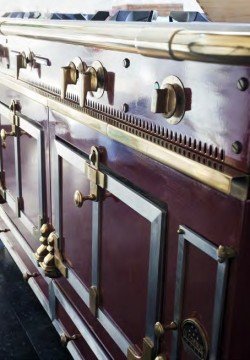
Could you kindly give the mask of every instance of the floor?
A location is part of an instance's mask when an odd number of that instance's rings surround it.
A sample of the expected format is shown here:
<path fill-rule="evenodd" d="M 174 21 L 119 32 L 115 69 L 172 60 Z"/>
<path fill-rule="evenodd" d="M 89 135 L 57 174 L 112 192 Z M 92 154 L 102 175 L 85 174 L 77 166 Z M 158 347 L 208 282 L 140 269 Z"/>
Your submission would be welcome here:
<path fill-rule="evenodd" d="M 51 323 L 49 318 L 30 288 L 28 284 L 24 282 L 21 273 L 6 249 L 0 244 L 0 360 L 7 360 L 11 359 L 24 360 L 68 360 L 72 359 L 67 349 L 61 346 L 58 334 Z"/>

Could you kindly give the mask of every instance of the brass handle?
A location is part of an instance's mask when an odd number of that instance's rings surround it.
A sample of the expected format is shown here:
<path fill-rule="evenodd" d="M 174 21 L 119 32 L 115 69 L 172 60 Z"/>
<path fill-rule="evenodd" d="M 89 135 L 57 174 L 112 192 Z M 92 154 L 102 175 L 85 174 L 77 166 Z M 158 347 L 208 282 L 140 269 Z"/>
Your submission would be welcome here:
<path fill-rule="evenodd" d="M 151 111 L 154 113 L 163 113 L 166 118 L 171 118 L 174 113 L 176 109 L 177 103 L 177 94 L 173 85 L 167 83 L 165 89 L 155 89 L 153 94 L 151 106 Z"/>
<path fill-rule="evenodd" d="M 19 53 L 21 52 L 15 51 L 13 49 L 12 53 L 14 53 L 15 57 L 15 76 L 17 80 L 19 76 L 20 69 L 25 68 L 27 68 L 27 63 L 28 65 L 29 60 L 26 55 L 25 52 Z"/>
<path fill-rule="evenodd" d="M 24 281 L 28 282 L 29 279 L 33 277 L 34 278 L 39 276 L 39 274 L 35 272 L 34 273 L 30 273 L 26 272 L 24 274 L 23 272 L 23 277 Z"/>
<path fill-rule="evenodd" d="M 13 125 L 12 128 L 13 129 L 9 132 L 8 133 L 5 129 L 1 129 L 0 135 L 2 142 L 2 147 L 5 148 L 6 148 L 6 143 L 5 141 L 8 136 L 16 136 L 18 133 L 15 125 Z M 28 135 L 30 135 L 25 132 L 26 131 L 20 130 L 19 133 L 20 136 L 27 134 Z"/>
<path fill-rule="evenodd" d="M 76 190 L 74 194 L 74 202 L 76 206 L 80 208 L 83 205 L 84 201 L 91 200 L 89 201 L 94 201 L 96 200 L 96 196 L 94 194 L 90 194 L 86 196 L 85 196 L 78 190 Z"/>
<path fill-rule="evenodd" d="M 89 66 L 85 72 L 83 72 L 79 73 L 80 89 L 80 99 L 79 103 L 81 107 L 83 107 L 85 103 L 87 95 L 88 92 L 93 91 L 93 92 L 97 91 L 98 85 L 98 80 L 97 73 L 96 69 L 91 66 L 90 67 Z"/>
<path fill-rule="evenodd" d="M 62 346 L 66 347 L 69 341 L 75 340 L 81 337 L 81 335 L 79 334 L 75 334 L 71 336 L 70 336 L 65 333 L 63 333 L 62 335 L 61 333 L 60 339 Z"/>
<path fill-rule="evenodd" d="M 0 135 L 2 142 L 2 146 L 5 150 L 6 146 L 6 141 L 5 141 L 8 136 L 15 136 L 15 132 L 13 130 L 9 132 L 8 133 L 5 129 L 1 129 Z"/>
<path fill-rule="evenodd" d="M 71 63 L 67 66 L 61 68 L 61 98 L 64 99 L 65 99 L 66 96 L 67 86 L 71 84 L 76 84 L 78 79 L 78 72 L 74 62 L 69 62 Z"/>
<path fill-rule="evenodd" d="M 161 324 L 160 322 L 156 322 L 156 324 L 154 326 L 155 335 L 158 337 L 160 337 L 164 335 L 166 331 L 174 331 L 178 329 L 178 325 L 174 322 L 169 323 L 171 324 L 165 325 Z"/>
<path fill-rule="evenodd" d="M 1 129 L 0 135 L 3 142 L 5 142 L 6 138 L 9 136 L 15 136 L 15 132 L 13 130 L 9 132 L 8 133 L 5 129 Z"/>

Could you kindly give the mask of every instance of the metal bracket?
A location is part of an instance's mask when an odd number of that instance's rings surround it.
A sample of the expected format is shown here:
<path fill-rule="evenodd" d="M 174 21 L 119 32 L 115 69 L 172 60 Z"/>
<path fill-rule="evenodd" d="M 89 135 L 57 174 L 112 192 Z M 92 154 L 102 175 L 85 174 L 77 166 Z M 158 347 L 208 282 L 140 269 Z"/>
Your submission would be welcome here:
<path fill-rule="evenodd" d="M 153 358 L 154 349 L 154 345 L 151 339 L 147 337 L 146 336 L 143 340 L 143 351 L 141 355 L 138 354 L 134 347 L 130 346 L 128 349 L 127 356 L 127 360 L 152 360 Z"/>

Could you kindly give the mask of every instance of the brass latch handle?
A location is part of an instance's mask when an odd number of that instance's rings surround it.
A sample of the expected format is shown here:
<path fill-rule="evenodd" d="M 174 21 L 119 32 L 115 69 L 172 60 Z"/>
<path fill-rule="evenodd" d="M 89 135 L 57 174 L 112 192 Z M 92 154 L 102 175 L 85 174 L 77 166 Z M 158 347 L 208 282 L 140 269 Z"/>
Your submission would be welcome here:
<path fill-rule="evenodd" d="M 62 346 L 66 347 L 69 341 L 75 340 L 81 337 L 81 335 L 79 334 L 75 334 L 71 336 L 70 336 L 65 333 L 63 333 L 62 335 L 61 333 L 60 339 Z"/>
<path fill-rule="evenodd" d="M 90 201 L 94 201 L 98 198 L 93 194 L 90 194 L 86 196 L 85 196 L 78 190 L 76 190 L 74 194 L 74 201 L 75 205 L 79 208 L 82 207 L 82 206 L 84 202 L 90 200 Z"/>
<path fill-rule="evenodd" d="M 162 337 L 165 333 L 167 331 L 176 331 L 178 328 L 178 324 L 177 326 L 176 322 L 172 321 L 170 324 L 166 325 L 161 324 L 160 322 L 156 322 L 154 326 L 155 335 L 158 337 Z"/>

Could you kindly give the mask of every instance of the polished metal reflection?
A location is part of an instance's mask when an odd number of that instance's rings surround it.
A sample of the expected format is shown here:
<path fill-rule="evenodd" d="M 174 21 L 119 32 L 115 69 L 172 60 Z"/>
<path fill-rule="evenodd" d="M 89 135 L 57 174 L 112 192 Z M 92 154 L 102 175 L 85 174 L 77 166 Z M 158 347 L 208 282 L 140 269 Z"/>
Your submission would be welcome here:
<path fill-rule="evenodd" d="M 250 36 L 250 26 L 245 23 L 243 28 L 232 24 L 225 31 L 225 27 L 222 23 L 216 25 L 208 23 L 204 26 L 195 24 L 192 27 L 185 24 L 153 23 L 141 24 L 143 23 L 89 22 L 82 23 L 62 21 L 30 20 L 10 19 L 2 18 L 0 21 L 0 34 L 7 36 L 11 35 L 87 46 L 109 50 L 136 53 L 146 56 L 161 58 L 170 58 L 178 60 L 189 60 L 207 62 L 234 64 L 249 64 L 250 48 L 249 42 Z"/>

